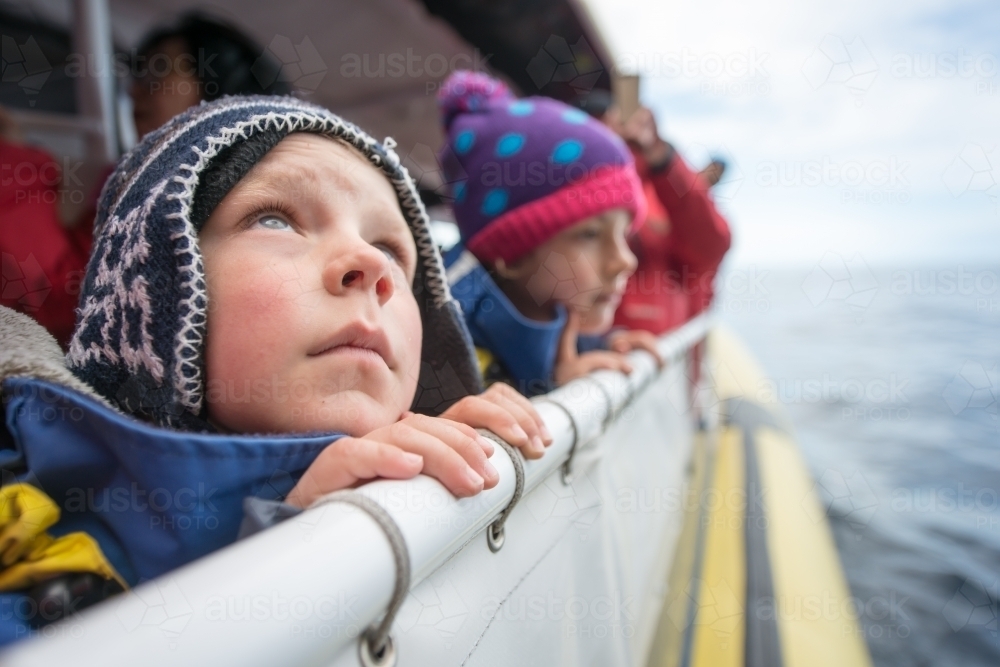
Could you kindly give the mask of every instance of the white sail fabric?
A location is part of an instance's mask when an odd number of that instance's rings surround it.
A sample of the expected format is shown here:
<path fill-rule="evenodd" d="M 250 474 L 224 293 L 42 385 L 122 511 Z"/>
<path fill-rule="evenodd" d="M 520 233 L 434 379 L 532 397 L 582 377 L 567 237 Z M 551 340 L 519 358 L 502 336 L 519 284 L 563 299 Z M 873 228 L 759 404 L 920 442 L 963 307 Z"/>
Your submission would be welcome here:
<path fill-rule="evenodd" d="M 422 476 L 410 481 L 378 481 L 359 489 L 385 507 L 404 535 L 412 567 L 412 588 L 393 625 L 392 635 L 399 665 L 644 665 L 666 592 L 665 582 L 682 518 L 682 489 L 692 441 L 691 386 L 686 374 L 689 350 L 708 330 L 704 315 L 661 340 L 660 349 L 671 363 L 658 373 L 648 355 L 635 353 L 630 377 L 603 371 L 569 384 L 536 402 L 555 440 L 542 459 L 525 463 L 525 493 L 506 522 L 505 541 L 498 553 L 490 551 L 483 531 L 509 503 L 514 493 L 514 464 L 499 446 L 492 459 L 502 478 L 498 486 L 473 498 L 456 500 L 435 480 Z M 49 638 L 20 644 L 5 656 L 5 665 L 63 664 L 112 666 L 119 665 L 358 665 L 358 634 L 381 616 L 392 594 L 395 568 L 389 542 L 369 515 L 347 504 L 320 506 L 41 632 Z M 559 472 L 574 444 L 578 440 L 569 485 Z"/>

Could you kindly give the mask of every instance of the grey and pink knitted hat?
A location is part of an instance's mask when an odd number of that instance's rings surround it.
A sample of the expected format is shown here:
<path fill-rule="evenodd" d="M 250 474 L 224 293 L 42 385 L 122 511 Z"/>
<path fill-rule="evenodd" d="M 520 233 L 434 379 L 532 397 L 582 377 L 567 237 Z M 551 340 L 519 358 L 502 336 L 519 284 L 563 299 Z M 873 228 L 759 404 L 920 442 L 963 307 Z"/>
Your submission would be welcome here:
<path fill-rule="evenodd" d="M 633 227 L 644 219 L 645 199 L 630 151 L 618 136 L 582 111 L 545 97 L 516 98 L 502 82 L 481 73 L 458 71 L 446 81 L 438 96 L 447 138 L 441 157 L 443 171 L 452 191 L 455 216 L 466 247 L 482 262 L 513 261 L 572 225 L 613 208 L 624 208 L 632 214 Z"/>

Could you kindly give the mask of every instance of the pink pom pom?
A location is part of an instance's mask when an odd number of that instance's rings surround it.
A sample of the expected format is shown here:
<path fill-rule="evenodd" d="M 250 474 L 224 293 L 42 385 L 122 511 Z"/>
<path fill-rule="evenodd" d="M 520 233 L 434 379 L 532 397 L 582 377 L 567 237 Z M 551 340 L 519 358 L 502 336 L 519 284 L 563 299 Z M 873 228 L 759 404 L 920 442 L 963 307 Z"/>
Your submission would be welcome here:
<path fill-rule="evenodd" d="M 503 82 L 481 73 L 462 70 L 454 72 L 443 84 L 437 96 L 446 129 L 450 125 L 455 116 L 461 113 L 474 112 L 485 109 L 499 102 L 515 100 L 514 96 Z"/>

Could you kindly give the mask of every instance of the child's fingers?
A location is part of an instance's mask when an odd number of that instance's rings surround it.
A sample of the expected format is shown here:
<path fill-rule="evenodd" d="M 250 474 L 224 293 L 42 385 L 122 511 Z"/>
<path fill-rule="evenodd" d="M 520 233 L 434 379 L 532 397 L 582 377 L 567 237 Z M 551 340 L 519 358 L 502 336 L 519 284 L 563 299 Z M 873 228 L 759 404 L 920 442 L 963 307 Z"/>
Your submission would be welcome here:
<path fill-rule="evenodd" d="M 289 504 L 306 507 L 323 495 L 354 485 L 357 481 L 379 477 L 397 479 L 409 479 L 420 473 L 424 463 L 421 455 L 408 453 L 391 444 L 360 438 L 345 437 L 333 443 L 324 450 L 307 470 L 286 500 Z"/>
<path fill-rule="evenodd" d="M 458 419 L 469 425 L 488 429 L 515 447 L 521 448 L 527 458 L 539 458 L 545 450 L 543 446 L 536 451 L 530 435 L 521 425 L 513 411 L 498 403 L 502 400 L 495 394 L 490 401 L 480 397 L 467 397 L 453 406 L 443 416 L 452 419 Z M 453 408 L 456 412 L 452 413 Z"/>
<path fill-rule="evenodd" d="M 507 421 L 513 423 L 513 417 L 504 414 L 502 410 L 485 399 L 484 394 L 477 396 L 467 396 L 455 403 L 439 416 L 441 418 L 465 425 L 471 428 L 485 428 L 493 431 L 498 419 L 503 418 Z M 492 456 L 492 450 L 486 454 Z M 488 439 L 482 438 L 488 442 Z"/>
<path fill-rule="evenodd" d="M 393 479 L 409 479 L 420 472 L 425 462 L 419 454 L 410 453 L 392 444 L 361 438 L 346 438 L 347 442 L 338 442 L 333 445 L 343 470 L 353 479 L 350 484 L 360 480 L 381 477 Z"/>
<path fill-rule="evenodd" d="M 619 371 L 627 375 L 632 372 L 632 366 L 624 356 L 615 352 L 599 351 L 593 351 L 580 356 L 580 370 L 582 376 L 593 371 L 606 369 Z"/>
<path fill-rule="evenodd" d="M 558 349 L 557 364 L 573 360 L 578 357 L 577 345 L 580 322 L 580 314 L 574 309 L 569 309 L 567 315 L 567 321 L 564 329 L 560 337 Z"/>
<path fill-rule="evenodd" d="M 475 495 L 487 487 L 487 477 L 492 477 L 490 486 L 495 485 L 500 476 L 485 458 L 482 449 L 476 441 L 460 430 L 450 425 L 448 421 L 418 415 L 392 425 L 382 437 L 388 437 L 392 443 L 407 451 L 422 455 L 424 462 L 423 472 L 439 480 L 454 494 L 459 497 Z"/>
<path fill-rule="evenodd" d="M 657 362 L 658 367 L 662 367 L 664 363 L 657 346 L 657 339 L 653 334 L 643 331 L 631 331 L 617 337 L 612 341 L 611 346 L 614 351 L 623 354 L 635 349 L 643 350 L 651 354 Z"/>
<path fill-rule="evenodd" d="M 461 421 L 477 428 L 487 428 L 517 447 L 524 447 L 535 453 L 529 458 L 536 458 L 544 452 L 544 447 L 552 443 L 552 438 L 540 416 L 530 401 L 506 384 L 496 383 L 479 396 L 467 397 L 458 403 L 441 416 Z"/>
<path fill-rule="evenodd" d="M 504 383 L 495 383 L 482 395 L 484 398 L 488 395 L 498 394 L 512 401 L 523 408 L 529 415 L 536 424 L 544 445 L 548 446 L 552 443 L 553 438 L 544 421 L 530 400 L 524 396 L 514 388 Z"/>
<path fill-rule="evenodd" d="M 532 414 L 536 412 L 530 402 L 526 408 L 509 397 L 496 392 L 491 398 L 491 402 L 504 410 L 514 418 L 521 430 L 526 433 L 528 441 L 527 445 L 515 445 L 523 448 L 525 455 L 530 458 L 538 458 L 543 455 L 546 444 L 542 437 L 542 431 Z M 492 425 L 486 428 L 493 430 Z M 552 444 L 550 438 L 548 444 Z"/>
<path fill-rule="evenodd" d="M 454 404 L 437 418 L 447 420 L 457 427 L 461 427 L 472 438 L 477 440 L 487 458 L 491 456 L 495 450 L 493 443 L 487 438 L 481 436 L 473 429 L 478 428 L 488 428 L 480 423 L 474 410 L 470 409 L 470 404 L 480 399 L 476 396 L 466 396 Z"/>
<path fill-rule="evenodd" d="M 491 488 L 490 478 L 496 473 L 487 459 L 496 451 L 493 442 L 478 433 L 473 426 L 467 422 L 457 420 L 445 415 L 435 418 L 421 415 L 409 423 L 417 428 L 438 437 L 448 444 L 457 443 L 457 450 L 477 472 L 485 473 L 486 481 L 486 488 Z M 450 430 L 457 430 L 459 435 L 452 434 Z"/>
<path fill-rule="evenodd" d="M 485 488 L 492 488 L 499 480 L 499 474 L 488 458 L 496 451 L 493 443 L 479 433 L 469 424 L 456 421 L 446 417 L 433 418 L 426 416 L 418 416 L 407 422 L 415 427 L 438 438 L 464 458 L 470 467 L 485 479 Z"/>

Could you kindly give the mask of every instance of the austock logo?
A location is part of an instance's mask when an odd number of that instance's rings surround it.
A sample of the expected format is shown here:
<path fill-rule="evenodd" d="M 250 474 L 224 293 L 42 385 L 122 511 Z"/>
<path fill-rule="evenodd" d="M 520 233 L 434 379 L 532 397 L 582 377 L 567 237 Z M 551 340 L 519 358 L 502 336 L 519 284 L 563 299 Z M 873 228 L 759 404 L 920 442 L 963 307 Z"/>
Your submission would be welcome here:
<path fill-rule="evenodd" d="M 709 362 L 701 365 L 699 377 L 695 376 L 689 364 L 684 363 L 684 372 L 675 374 L 668 399 L 678 414 L 686 414 L 694 405 L 702 413 L 713 412 L 723 401 L 718 391 L 719 387 L 741 387 L 740 383 L 733 371 L 725 362 L 715 363 Z M 750 387 L 742 387 L 745 391 L 749 391 Z"/>
<path fill-rule="evenodd" d="M 721 281 L 722 285 L 717 300 L 724 312 L 731 313 L 767 313 L 770 308 L 770 291 L 765 283 L 771 271 L 758 269 L 755 265 L 739 269 L 734 269 L 727 271 Z"/>
<path fill-rule="evenodd" d="M 813 306 L 818 306 L 828 301 L 841 301 L 856 312 L 864 311 L 871 304 L 878 291 L 879 285 L 874 275 L 859 253 L 846 260 L 839 254 L 827 251 L 815 266 L 802 284 L 802 289 Z"/>
<path fill-rule="evenodd" d="M 982 409 L 996 420 L 998 413 L 998 407 L 1000 399 L 1000 365 L 995 364 L 990 368 L 986 368 L 982 363 L 969 361 L 964 364 L 962 368 L 949 383 L 945 388 L 942 395 L 951 412 L 956 416 L 968 410 Z"/>
<path fill-rule="evenodd" d="M 944 183 L 953 197 L 957 198 L 972 192 L 981 192 L 991 199 L 1000 213 L 1000 148 L 983 146 L 969 143 L 963 149 L 948 166 L 943 175 Z"/>
<path fill-rule="evenodd" d="M 739 598 L 725 579 L 721 579 L 714 583 L 695 579 L 688 582 L 686 589 L 668 603 L 667 614 L 671 621 L 677 629 L 683 631 L 693 623 L 696 627 L 705 625 L 711 631 L 724 648 L 738 626 L 743 620 L 744 609 Z M 691 614 L 693 604 L 695 613 L 692 619 Z"/>
<path fill-rule="evenodd" d="M 550 83 L 566 83 L 579 93 L 588 92 L 593 89 L 604 70 L 594 51 L 585 37 L 581 36 L 574 45 L 569 44 L 565 38 L 552 34 L 525 69 L 527 73 L 537 87 L 541 89 Z"/>
<path fill-rule="evenodd" d="M 161 631 L 170 649 L 176 649 L 179 635 L 184 631 L 194 614 L 193 608 L 175 580 L 171 578 L 160 578 L 139 586 L 122 595 L 117 603 L 116 616 L 129 634 L 142 627 L 156 627 Z"/>
<path fill-rule="evenodd" d="M 855 96 L 858 107 L 863 104 L 863 96 L 873 84 L 878 73 L 878 66 L 871 52 L 860 37 L 856 37 L 849 43 L 836 35 L 827 34 L 803 65 L 802 72 L 811 87 L 816 90 L 826 85 L 843 85 Z"/>
<path fill-rule="evenodd" d="M 18 523 L 23 531 L 28 533 L 44 531 L 54 522 L 49 504 L 43 500 L 35 504 L 31 496 L 22 494 L 15 497 L 0 497 L 0 515 L 13 516 L 18 516 Z M 34 473 L 28 473 L 25 478 L 19 479 L 11 472 L 5 469 L 0 469 L 0 488 L 18 484 L 24 484 L 35 488 L 44 495 L 45 491 Z M 55 515 L 57 521 L 58 514 Z"/>
<path fill-rule="evenodd" d="M 288 83 L 305 92 L 315 92 L 326 75 L 327 69 L 326 64 L 307 35 L 296 45 L 292 43 L 291 39 L 283 35 L 276 35 L 268 45 L 261 57 L 257 59 L 250 70 L 263 88 L 269 86 L 279 79 Z M 275 71 L 272 64 L 276 61 L 281 69 Z"/>
<path fill-rule="evenodd" d="M 544 260 L 536 273 L 530 277 L 526 285 L 527 290 L 534 300 L 540 305 L 553 300 L 585 308 L 590 305 L 591 295 L 601 289 L 599 282 L 595 281 L 597 272 L 584 255 L 580 254 L 577 258 L 572 259 L 561 253 L 551 252 Z"/>
<path fill-rule="evenodd" d="M 708 164 L 711 160 L 720 159 L 725 163 L 726 167 L 720 179 L 711 189 L 712 199 L 717 203 L 730 204 L 735 198 L 745 179 L 745 174 L 737 162 L 733 154 L 724 144 L 714 148 L 710 148 L 702 144 L 695 143 L 687 146 L 684 153 L 702 157 L 703 164 Z"/>
<path fill-rule="evenodd" d="M 443 582 L 436 581 L 439 577 L 432 577 L 411 590 L 396 619 L 396 626 L 406 633 L 433 631 L 444 643 L 446 648 L 451 648 L 453 640 L 468 618 L 470 611 L 457 587 L 446 577 Z"/>
<path fill-rule="evenodd" d="M 998 582 L 987 583 L 973 579 L 967 579 L 959 588 L 943 608 L 942 614 L 953 631 L 972 630 L 978 629 L 988 632 L 993 639 L 994 644 L 998 645 Z"/>
<path fill-rule="evenodd" d="M 460 185 L 464 184 L 468 176 L 457 159 L 449 159 L 455 157 L 451 151 L 450 145 L 446 144 L 443 149 L 443 159 L 450 162 L 451 169 L 450 179 L 444 170 L 439 157 L 431 147 L 422 143 L 417 143 L 402 160 L 402 164 L 406 168 L 419 190 L 433 192 L 444 201 L 454 202 L 459 192 Z"/>
<path fill-rule="evenodd" d="M 0 62 L 2 69 L 0 73 L 0 79 L 4 83 L 16 83 L 22 90 L 28 98 L 29 106 L 34 107 L 36 102 L 36 98 L 51 73 L 52 68 L 34 37 L 30 36 L 19 46 L 13 37 L 2 35 L 0 39 Z"/>
<path fill-rule="evenodd" d="M 550 588 L 546 593 L 529 595 L 518 592 L 503 599 L 494 596 L 486 597 L 480 610 L 481 620 L 488 621 L 501 617 L 507 621 L 552 622 L 561 624 L 565 636 L 572 636 L 602 638 L 633 637 L 636 631 L 634 624 L 636 617 L 633 607 L 636 601 L 634 596 L 624 594 L 619 590 L 609 590 L 604 594 L 593 596 L 572 595 L 566 598 L 555 594 L 556 589 Z"/>
<path fill-rule="evenodd" d="M 861 530 L 867 527 L 873 518 L 879 507 L 879 500 L 863 475 L 858 469 L 847 477 L 840 470 L 826 469 L 816 480 L 811 493 L 802 499 L 801 504 L 809 516 L 815 513 L 815 507 L 812 501 L 812 494 L 816 495 L 827 515 L 845 521 L 856 530 Z M 821 513 L 811 517 L 814 522 L 820 521 L 823 517 Z"/>
<path fill-rule="evenodd" d="M 590 537 L 589 533 L 601 511 L 602 503 L 599 493 L 585 474 L 574 474 L 572 484 L 564 484 L 558 475 L 550 475 L 545 481 L 523 500 L 538 524 L 544 523 L 552 518 L 571 518 L 578 531 L 578 537 L 581 542 L 587 541 Z"/>
<path fill-rule="evenodd" d="M 34 255 L 30 254 L 22 261 L 18 261 L 14 256 L 8 253 L 1 253 L 0 258 L 0 299 L 8 303 L 13 301 L 27 313 L 37 312 L 51 292 L 52 286 Z"/>
<path fill-rule="evenodd" d="M 421 370 L 418 380 L 417 394 L 412 407 L 439 413 L 460 399 L 467 395 L 468 391 L 455 369 L 447 360 L 443 365 L 435 366 L 428 362 L 421 362 Z"/>

